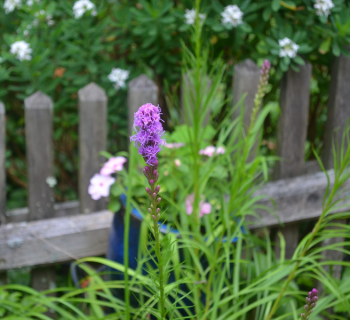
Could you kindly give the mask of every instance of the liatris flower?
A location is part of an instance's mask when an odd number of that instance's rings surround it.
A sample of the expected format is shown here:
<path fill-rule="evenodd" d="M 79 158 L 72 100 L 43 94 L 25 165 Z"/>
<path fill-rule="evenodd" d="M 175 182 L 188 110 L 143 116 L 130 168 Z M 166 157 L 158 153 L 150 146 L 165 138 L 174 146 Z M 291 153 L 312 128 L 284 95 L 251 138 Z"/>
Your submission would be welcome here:
<path fill-rule="evenodd" d="M 314 288 L 311 292 L 308 293 L 308 297 L 306 297 L 306 305 L 304 305 L 304 311 L 306 312 L 301 314 L 301 319 L 304 320 L 309 320 L 309 317 L 312 312 L 313 312 L 313 308 L 315 307 L 318 300 L 317 294 L 318 296 L 318 290 Z"/>
<path fill-rule="evenodd" d="M 297 52 L 299 48 L 299 46 L 290 39 L 286 37 L 284 39 L 280 39 L 279 41 L 280 51 L 279 55 L 280 57 L 284 57 L 289 56 L 287 57 L 292 58 L 296 57 Z"/>
<path fill-rule="evenodd" d="M 257 94 L 256 94 L 254 102 L 255 102 L 255 106 L 258 107 L 261 101 L 265 94 L 267 83 L 268 85 L 269 73 L 271 65 L 269 61 L 267 60 L 265 60 L 261 68 L 261 75 L 258 90 Z"/>
<path fill-rule="evenodd" d="M 224 10 L 221 14 L 222 18 L 222 23 L 225 27 L 229 27 L 231 26 L 236 27 L 241 24 L 242 24 L 243 13 L 237 5 L 227 5 Z"/>
<path fill-rule="evenodd" d="M 165 141 L 163 138 L 164 132 L 162 125 L 160 121 L 161 109 L 149 103 L 147 103 L 139 108 L 139 110 L 135 113 L 134 118 L 134 127 L 136 134 L 129 139 L 133 141 L 138 148 L 140 153 L 143 157 L 146 163 L 151 166 L 154 166 L 157 161 L 157 154 L 161 151 Z"/>
<path fill-rule="evenodd" d="M 316 10 L 316 14 L 320 16 L 325 15 L 327 18 L 330 13 L 332 11 L 330 11 L 334 6 L 332 0 L 316 0 L 314 6 L 314 7 Z"/>

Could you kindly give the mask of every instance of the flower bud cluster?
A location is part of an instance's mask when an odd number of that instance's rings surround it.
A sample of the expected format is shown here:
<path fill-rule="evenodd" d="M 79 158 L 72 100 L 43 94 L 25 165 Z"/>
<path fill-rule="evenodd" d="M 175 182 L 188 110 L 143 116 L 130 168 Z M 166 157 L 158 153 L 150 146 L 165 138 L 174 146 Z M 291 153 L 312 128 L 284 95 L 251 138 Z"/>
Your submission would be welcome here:
<path fill-rule="evenodd" d="M 267 60 L 266 59 L 262 65 L 260 73 L 261 73 L 259 85 L 257 94 L 256 94 L 254 102 L 255 102 L 255 106 L 257 107 L 260 105 L 261 101 L 265 94 L 266 89 L 268 82 L 269 77 L 269 73 L 271 65 L 269 61 Z"/>
<path fill-rule="evenodd" d="M 311 292 L 308 293 L 308 297 L 306 297 L 306 305 L 304 305 L 304 311 L 306 312 L 301 314 L 301 319 L 304 320 L 309 320 L 309 317 L 312 312 L 313 312 L 313 308 L 315 307 L 318 300 L 317 293 L 318 295 L 318 290 L 314 288 Z"/>
<path fill-rule="evenodd" d="M 147 179 L 150 186 L 145 188 L 148 196 L 151 202 L 151 208 L 148 208 L 148 212 L 151 214 L 153 219 L 155 219 L 159 220 L 160 216 L 160 209 L 155 207 L 160 203 L 161 199 L 159 196 L 160 186 L 155 184 L 159 178 L 159 174 L 157 170 L 158 166 L 158 161 L 156 160 L 153 165 L 154 166 L 146 166 L 143 171 L 143 172 Z"/>

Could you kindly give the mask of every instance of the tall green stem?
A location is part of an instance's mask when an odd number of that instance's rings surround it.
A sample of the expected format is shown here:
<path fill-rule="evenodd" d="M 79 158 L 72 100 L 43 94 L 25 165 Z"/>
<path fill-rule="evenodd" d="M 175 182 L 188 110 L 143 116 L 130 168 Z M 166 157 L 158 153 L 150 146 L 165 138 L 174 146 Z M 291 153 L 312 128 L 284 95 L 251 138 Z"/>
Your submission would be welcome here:
<path fill-rule="evenodd" d="M 128 268 L 129 266 L 129 240 L 130 218 L 131 207 L 132 187 L 132 173 L 134 166 L 134 148 L 130 146 L 129 173 L 126 209 L 124 219 L 124 266 L 125 292 L 124 290 L 125 298 L 125 319 L 128 320 L 130 319 L 130 303 L 129 282 Z"/>

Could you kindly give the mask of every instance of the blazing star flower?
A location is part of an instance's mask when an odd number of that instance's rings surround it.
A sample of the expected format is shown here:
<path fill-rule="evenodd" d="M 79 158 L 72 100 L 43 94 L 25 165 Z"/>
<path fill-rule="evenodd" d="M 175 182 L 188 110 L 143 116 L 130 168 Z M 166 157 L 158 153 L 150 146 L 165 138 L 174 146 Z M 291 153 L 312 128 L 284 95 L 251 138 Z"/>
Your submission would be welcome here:
<path fill-rule="evenodd" d="M 237 5 L 227 5 L 224 10 L 221 14 L 222 18 L 222 24 L 227 27 L 231 26 L 236 27 L 241 24 L 242 24 L 243 12 L 241 11 Z"/>
<path fill-rule="evenodd" d="M 314 288 L 311 292 L 308 293 L 308 297 L 306 297 L 306 305 L 304 305 L 304 311 L 306 312 L 301 314 L 301 319 L 304 320 L 309 320 L 309 315 L 313 312 L 313 308 L 315 307 L 318 300 L 317 294 L 318 296 L 318 290 Z"/>
<path fill-rule="evenodd" d="M 196 17 L 196 13 L 195 9 L 190 9 L 192 10 L 186 9 L 186 12 L 184 16 L 186 21 L 184 22 L 189 25 L 193 25 L 195 22 Z M 205 20 L 206 16 L 205 14 L 198 14 L 199 18 L 201 21 L 202 22 Z"/>
<path fill-rule="evenodd" d="M 199 214 L 200 218 L 204 216 L 204 214 L 210 214 L 211 212 L 212 207 L 210 203 L 207 203 L 203 201 L 204 197 L 202 194 L 201 199 L 202 199 L 199 204 L 200 212 Z M 186 197 L 185 201 L 186 207 L 186 211 L 187 215 L 191 215 L 193 211 L 194 194 L 190 194 L 190 195 Z"/>
<path fill-rule="evenodd" d="M 90 185 L 88 189 L 88 193 L 91 195 L 92 199 L 97 200 L 101 198 L 102 197 L 108 197 L 109 195 L 110 186 L 116 181 L 113 177 L 104 175 L 96 174 L 91 178 L 90 183 Z"/>
<path fill-rule="evenodd" d="M 73 10 L 76 19 L 77 19 L 83 16 L 86 11 L 91 11 L 91 15 L 93 16 L 97 15 L 97 10 L 96 12 L 95 4 L 88 0 L 79 0 L 74 3 Z"/>
<path fill-rule="evenodd" d="M 200 155 L 205 155 L 209 157 L 212 157 L 215 153 L 218 154 L 223 154 L 225 153 L 225 149 L 222 147 L 215 148 L 214 146 L 209 146 L 204 149 L 201 149 L 199 152 Z"/>
<path fill-rule="evenodd" d="M 119 68 L 112 68 L 112 70 L 108 77 L 109 80 L 114 83 L 114 86 L 117 91 L 120 87 L 121 88 L 125 87 L 125 81 L 128 79 L 129 75 L 130 72 L 128 70 L 124 70 Z"/>
<path fill-rule="evenodd" d="M 30 60 L 33 58 L 31 57 L 32 49 L 30 48 L 30 44 L 22 40 L 23 41 L 18 41 L 12 44 L 10 50 L 11 53 L 17 56 L 16 57 L 16 58 L 22 61 L 25 60 Z"/>
<path fill-rule="evenodd" d="M 155 164 L 157 160 L 157 153 L 163 149 L 160 148 L 164 145 L 165 141 L 163 138 L 164 132 L 161 122 L 160 116 L 161 114 L 161 109 L 149 103 L 147 103 L 139 108 L 139 109 L 134 115 L 134 127 L 136 134 L 130 138 L 138 148 L 140 153 L 144 158 L 146 163 L 151 166 Z"/>
<path fill-rule="evenodd" d="M 279 41 L 280 51 L 279 55 L 280 57 L 284 57 L 288 56 L 288 57 L 292 58 L 296 57 L 297 52 L 299 48 L 299 45 L 295 44 L 291 39 L 285 37 L 284 39 L 280 39 Z"/>
<path fill-rule="evenodd" d="M 261 74 L 259 84 L 258 91 L 256 94 L 254 101 L 256 106 L 259 106 L 265 94 L 267 85 L 268 83 L 270 69 L 271 65 L 269 61 L 267 60 L 265 60 L 261 67 L 260 74 Z"/>
<path fill-rule="evenodd" d="M 316 14 L 320 16 L 325 15 L 327 18 L 331 11 L 330 11 L 334 6 L 332 0 L 316 0 L 314 6 L 314 7 L 316 10 Z"/>
<path fill-rule="evenodd" d="M 101 175 L 103 175 L 107 176 L 118 171 L 122 171 L 123 167 L 123 164 L 128 160 L 124 157 L 120 156 L 116 157 L 113 157 L 111 158 L 105 163 L 100 172 Z"/>
<path fill-rule="evenodd" d="M 167 148 L 171 149 L 175 148 L 176 149 L 184 146 L 186 144 L 182 143 L 166 143 L 163 145 Z"/>
<path fill-rule="evenodd" d="M 7 14 L 13 11 L 17 8 L 19 9 L 21 6 L 21 0 L 5 0 L 4 5 L 5 13 Z"/>

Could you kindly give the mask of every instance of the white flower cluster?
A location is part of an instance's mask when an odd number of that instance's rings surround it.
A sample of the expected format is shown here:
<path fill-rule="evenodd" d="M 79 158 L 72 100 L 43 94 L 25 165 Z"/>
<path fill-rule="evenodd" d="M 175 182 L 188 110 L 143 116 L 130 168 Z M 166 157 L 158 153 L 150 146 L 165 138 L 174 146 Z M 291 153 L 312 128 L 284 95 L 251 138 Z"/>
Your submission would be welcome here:
<path fill-rule="evenodd" d="M 73 10 L 76 19 L 77 19 L 83 16 L 86 11 L 90 11 L 91 9 L 91 15 L 95 16 L 97 13 L 95 6 L 95 4 L 88 0 L 79 0 L 74 3 Z"/>
<path fill-rule="evenodd" d="M 26 5 L 31 7 L 32 5 L 33 7 L 34 1 L 34 0 L 27 0 L 27 1 Z M 40 0 L 35 0 L 35 2 L 39 4 L 40 4 Z"/>
<path fill-rule="evenodd" d="M 189 25 L 193 25 L 195 22 L 196 17 L 196 13 L 195 9 L 190 9 L 192 10 L 186 9 L 186 12 L 184 16 L 186 21 L 184 22 Z M 206 16 L 205 14 L 198 14 L 199 18 L 201 21 L 202 22 L 205 20 Z"/>
<path fill-rule="evenodd" d="M 286 37 L 284 39 L 280 39 L 279 41 L 280 51 L 279 55 L 280 57 L 284 57 L 289 56 L 287 57 L 292 58 L 296 57 L 299 46 L 290 39 Z"/>
<path fill-rule="evenodd" d="M 5 13 L 7 14 L 13 11 L 17 8 L 19 9 L 21 6 L 21 0 L 5 0 L 4 5 Z"/>
<path fill-rule="evenodd" d="M 17 56 L 16 57 L 16 58 L 22 61 L 25 60 L 30 60 L 33 58 L 31 57 L 32 49 L 30 48 L 30 44 L 22 40 L 23 41 L 18 41 L 12 44 L 10 50 L 11 53 Z"/>
<path fill-rule="evenodd" d="M 314 6 L 314 7 L 316 10 L 316 14 L 320 16 L 325 15 L 327 18 L 330 13 L 331 8 L 335 7 L 332 1 L 333 0 L 316 0 Z"/>
<path fill-rule="evenodd" d="M 222 24 L 227 27 L 227 26 L 231 26 L 236 27 L 241 24 L 242 24 L 243 13 L 239 8 L 237 5 L 227 5 L 224 10 L 221 14 L 222 18 Z"/>
<path fill-rule="evenodd" d="M 109 73 L 108 78 L 113 84 L 114 82 L 114 87 L 117 91 L 120 87 L 121 88 L 125 87 L 125 82 L 128 78 L 130 72 L 128 70 L 124 70 L 119 68 L 112 68 L 112 70 L 110 74 Z"/>

